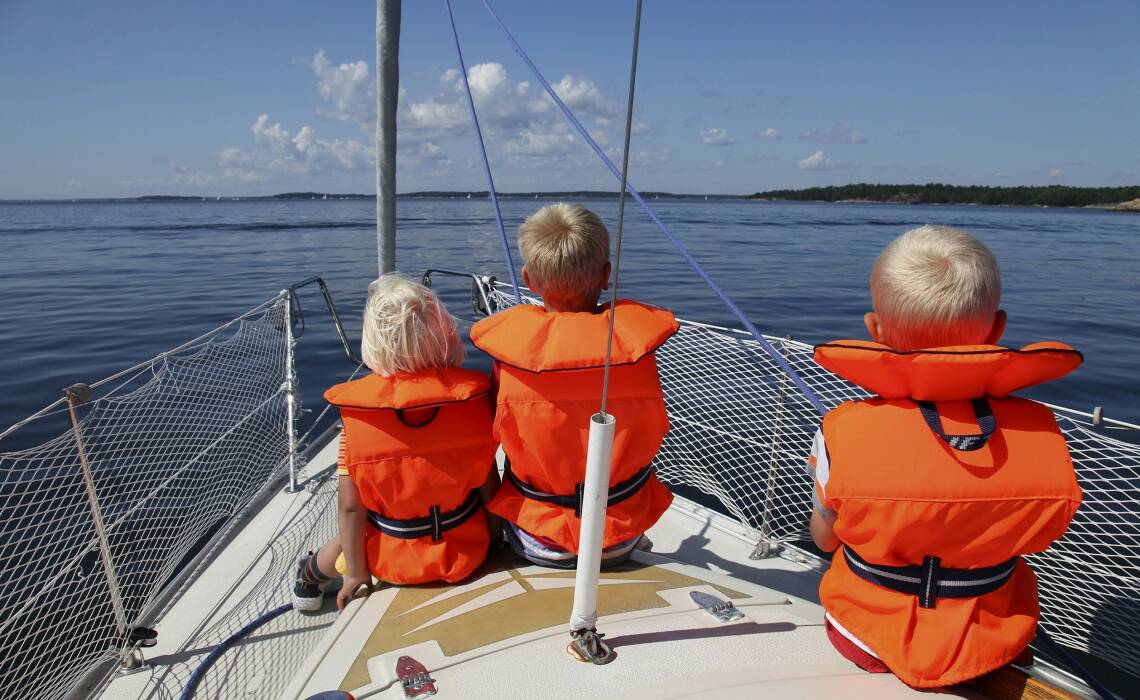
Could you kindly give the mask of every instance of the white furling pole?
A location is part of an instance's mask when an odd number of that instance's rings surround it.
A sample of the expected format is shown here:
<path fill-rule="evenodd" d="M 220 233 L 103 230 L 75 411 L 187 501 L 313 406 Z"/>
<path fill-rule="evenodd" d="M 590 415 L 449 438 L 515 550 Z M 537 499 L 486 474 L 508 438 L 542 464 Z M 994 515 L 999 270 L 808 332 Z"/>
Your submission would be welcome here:
<path fill-rule="evenodd" d="M 579 552 L 576 570 L 574 597 L 570 623 L 571 631 L 594 628 L 597 620 L 597 596 L 600 574 L 602 544 L 604 535 L 616 420 L 612 414 L 596 413 L 591 417 L 589 431 L 585 478 L 583 490 L 581 524 L 579 539 Z"/>
<path fill-rule="evenodd" d="M 624 218 L 624 207 L 627 189 L 642 1 L 636 1 L 625 129 L 616 238 L 616 248 L 600 407 L 599 411 L 591 417 L 581 509 L 581 521 L 573 607 L 570 621 L 572 641 L 568 651 L 579 660 L 601 665 L 611 662 L 616 655 L 596 630 L 598 592 L 616 421 L 616 417 L 607 411 L 614 331 L 616 319 Z"/>
<path fill-rule="evenodd" d="M 378 261 L 380 275 L 395 271 L 396 239 L 396 178 L 397 114 L 399 83 L 399 69 L 398 65 L 401 16 L 401 0 L 377 0 L 376 35 L 376 73 L 377 77 L 376 104 L 376 202 Z"/>

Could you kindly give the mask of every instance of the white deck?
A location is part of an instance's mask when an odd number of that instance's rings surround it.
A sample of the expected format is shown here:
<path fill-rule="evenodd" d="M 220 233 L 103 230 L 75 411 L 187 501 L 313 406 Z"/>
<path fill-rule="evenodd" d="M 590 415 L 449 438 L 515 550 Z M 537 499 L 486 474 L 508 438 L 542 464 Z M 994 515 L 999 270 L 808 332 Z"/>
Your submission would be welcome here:
<path fill-rule="evenodd" d="M 347 684 L 356 697 L 403 698 L 394 674 L 396 657 L 407 653 L 428 666 L 443 698 L 626 697 L 809 697 L 891 698 L 918 695 L 889 675 L 866 675 L 832 650 L 822 628 L 822 610 L 814 600 L 820 572 L 780 557 L 749 561 L 752 544 L 736 522 L 680 498 L 650 533 L 653 553 L 638 554 L 641 569 L 625 578 L 617 571 L 599 594 L 602 606 L 612 590 L 653 587 L 653 606 L 601 617 L 598 627 L 617 649 L 618 659 L 601 668 L 572 660 L 567 654 L 569 603 L 541 619 L 555 621 L 448 655 L 434 638 L 358 660 L 382 617 L 404 589 L 383 589 L 337 616 L 329 600 L 320 614 L 285 613 L 227 652 L 208 674 L 197 697 L 301 697 Z M 300 494 L 278 493 L 247 523 L 166 612 L 159 624 L 159 645 L 148 651 L 149 664 L 138 671 L 119 674 L 103 692 L 106 698 L 176 697 L 192 671 L 216 643 L 242 624 L 289 599 L 295 556 L 320 545 L 335 526 L 335 480 L 326 478 Z M 414 609 L 430 609 L 431 618 L 407 634 L 451 620 L 469 638 L 473 632 L 465 619 L 492 627 L 533 591 L 569 590 L 573 582 L 541 567 L 518 565 L 451 588 L 408 590 L 428 600 Z M 724 625 L 694 606 L 688 595 L 694 589 L 722 596 L 725 589 L 742 594 L 735 601 L 747 618 Z M 335 459 L 335 440 L 310 461 L 310 473 L 326 472 Z M 498 617 L 479 616 L 479 609 L 496 607 Z M 354 664 L 356 683 L 345 682 Z M 490 628 L 473 630 L 475 638 Z"/>

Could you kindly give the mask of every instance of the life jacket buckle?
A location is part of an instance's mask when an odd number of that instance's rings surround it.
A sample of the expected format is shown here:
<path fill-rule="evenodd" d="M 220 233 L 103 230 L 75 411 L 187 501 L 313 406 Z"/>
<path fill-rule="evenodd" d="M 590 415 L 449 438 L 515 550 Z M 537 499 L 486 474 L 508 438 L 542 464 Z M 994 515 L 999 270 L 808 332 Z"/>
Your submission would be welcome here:
<path fill-rule="evenodd" d="M 443 531 L 441 521 L 440 513 L 441 513 L 439 505 L 432 505 L 429 510 L 429 516 L 431 520 L 431 537 L 433 542 L 437 542 L 442 540 Z"/>
<path fill-rule="evenodd" d="M 575 517 L 582 518 L 584 494 L 584 483 L 579 483 L 575 485 L 575 504 L 574 509 Z"/>
<path fill-rule="evenodd" d="M 946 433 L 942 427 L 941 420 L 934 403 L 929 401 L 916 401 L 924 419 L 931 431 L 954 450 L 961 451 L 974 451 L 984 447 L 996 428 L 996 420 L 989 402 L 985 397 L 972 400 L 972 404 L 980 434 L 966 435 L 951 435 Z"/>
<path fill-rule="evenodd" d="M 922 567 L 923 573 L 920 584 L 919 607 L 933 609 L 936 605 L 941 573 L 941 561 L 939 557 L 931 555 L 924 556 Z"/>

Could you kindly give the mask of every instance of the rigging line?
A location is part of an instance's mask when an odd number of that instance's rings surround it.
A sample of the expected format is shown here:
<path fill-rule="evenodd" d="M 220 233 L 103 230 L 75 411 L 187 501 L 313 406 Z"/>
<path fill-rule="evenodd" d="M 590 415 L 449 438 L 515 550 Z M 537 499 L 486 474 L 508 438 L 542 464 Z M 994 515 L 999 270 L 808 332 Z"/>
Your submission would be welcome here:
<path fill-rule="evenodd" d="M 463 56 L 452 9 L 451 0 L 444 0 L 455 44 L 459 65 L 468 105 L 484 168 L 490 196 L 507 266 L 511 281 L 516 303 L 521 305 L 521 295 L 508 239 L 505 230 L 490 166 L 469 83 L 467 71 Z"/>
<path fill-rule="evenodd" d="M 818 396 L 804 381 L 784 357 L 778 353 L 737 305 L 709 275 L 647 204 L 632 184 L 627 183 L 625 188 L 667 238 L 678 252 L 690 265 L 759 343 L 775 364 L 789 377 L 804 396 L 822 416 L 828 410 Z M 481 1 L 515 50 L 571 124 L 600 158 L 614 176 L 620 179 L 621 175 L 619 170 L 557 94 L 503 22 L 488 0 Z"/>
<path fill-rule="evenodd" d="M 622 167 L 620 181 L 615 256 L 611 293 L 610 314 L 605 357 L 600 413 L 605 415 L 606 411 L 612 358 L 612 347 L 617 307 L 626 193 L 628 182 L 628 169 L 635 90 L 641 16 L 642 12 L 642 0 L 637 0 L 636 6 L 625 126 Z"/>

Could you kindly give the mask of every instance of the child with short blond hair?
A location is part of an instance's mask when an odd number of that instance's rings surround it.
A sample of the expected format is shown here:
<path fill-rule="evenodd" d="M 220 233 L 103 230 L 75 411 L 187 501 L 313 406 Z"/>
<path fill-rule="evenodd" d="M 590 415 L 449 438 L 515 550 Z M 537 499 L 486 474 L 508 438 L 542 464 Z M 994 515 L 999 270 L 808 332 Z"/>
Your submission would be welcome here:
<path fill-rule="evenodd" d="M 490 379 L 483 373 L 460 368 L 464 350 L 451 315 L 430 289 L 395 275 L 384 275 L 369 286 L 362 333 L 362 358 L 373 374 L 329 388 L 324 397 L 339 409 L 343 423 L 338 461 L 339 489 L 339 536 L 301 562 L 294 587 L 294 608 L 309 611 L 321 608 L 322 588 L 332 580 L 334 570 L 345 578 L 336 602 L 341 609 L 362 587 L 370 589 L 373 576 L 387 583 L 404 584 L 462 580 L 484 561 L 491 538 L 482 503 L 493 495 L 499 483 L 494 463 L 496 444 L 491 435 Z"/>
<path fill-rule="evenodd" d="M 518 228 L 524 282 L 544 299 L 544 307 L 525 304 L 502 311 L 474 325 L 471 340 L 494 359 L 497 385 L 495 431 L 508 460 L 503 485 L 487 508 L 509 522 L 505 532 L 514 550 L 535 564 L 572 569 L 577 559 L 588 423 L 599 406 L 611 305 L 597 303 L 610 282 L 609 235 L 599 216 L 579 205 L 560 203 L 541 208 Z M 671 312 L 630 300 L 617 301 L 608 410 L 617 420 L 604 539 L 603 566 L 625 562 L 646 531 L 668 507 L 673 496 L 657 478 L 650 465 L 669 428 L 654 352 L 679 328 Z"/>
<path fill-rule="evenodd" d="M 1016 351 L 995 345 L 1005 329 L 1006 313 L 998 309 L 1002 283 L 997 261 L 986 245 L 964 232 L 941 226 L 923 226 L 901 235 L 880 254 L 871 274 L 872 311 L 864 317 L 872 341 L 837 341 L 816 346 L 817 363 L 869 391 L 872 398 L 846 403 L 827 413 L 814 441 L 808 467 L 815 479 L 811 535 L 821 550 L 838 551 L 819 588 L 829 638 L 842 654 L 867 671 L 890 671 L 915 688 L 946 686 L 974 678 L 1017 659 L 1034 637 L 1039 612 L 1035 576 L 1021 556 L 1044 550 L 1064 533 L 1082 498 L 1065 441 L 1049 408 L 1010 393 L 1066 375 L 1081 363 L 1081 355 L 1062 343 L 1038 343 Z"/>

